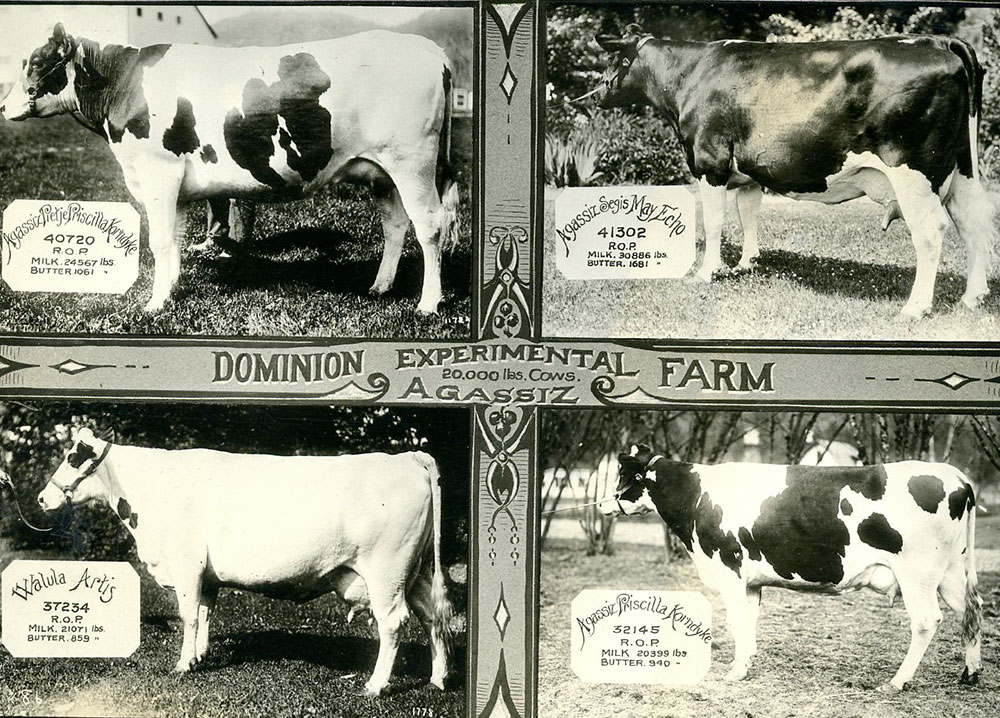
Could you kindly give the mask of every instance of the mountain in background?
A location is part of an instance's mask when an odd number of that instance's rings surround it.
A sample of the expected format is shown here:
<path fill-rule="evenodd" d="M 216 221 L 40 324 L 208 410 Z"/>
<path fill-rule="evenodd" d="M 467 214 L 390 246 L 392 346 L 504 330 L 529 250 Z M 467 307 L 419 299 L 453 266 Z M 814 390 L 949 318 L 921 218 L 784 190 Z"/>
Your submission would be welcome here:
<path fill-rule="evenodd" d="M 272 46 L 340 37 L 380 27 L 377 23 L 338 13 L 330 8 L 299 9 L 294 13 L 288 13 L 280 7 L 250 10 L 246 13 L 218 21 L 212 25 L 218 35 L 218 44 L 226 46 Z M 469 8 L 440 8 L 431 10 L 392 28 L 395 32 L 417 34 L 431 39 L 444 49 L 452 63 L 455 87 L 472 87 L 473 30 L 472 26 L 473 14 Z"/>

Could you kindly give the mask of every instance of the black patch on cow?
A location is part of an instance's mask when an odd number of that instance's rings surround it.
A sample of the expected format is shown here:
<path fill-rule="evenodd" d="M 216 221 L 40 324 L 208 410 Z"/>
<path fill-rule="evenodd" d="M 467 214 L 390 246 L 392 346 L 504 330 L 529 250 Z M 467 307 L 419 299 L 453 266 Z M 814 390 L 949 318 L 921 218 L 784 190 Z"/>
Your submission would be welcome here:
<path fill-rule="evenodd" d="M 319 97 L 329 89 L 331 82 L 310 53 L 299 53 L 293 56 L 283 56 L 279 62 L 278 81 L 270 85 L 257 78 L 248 81 L 244 88 L 241 109 L 231 109 L 226 116 L 223 129 L 227 148 L 237 164 L 247 170 L 260 182 L 275 188 L 283 188 L 287 182 L 270 166 L 269 161 L 274 152 L 272 138 L 277 131 L 279 145 L 286 153 L 288 166 L 295 171 L 306 181 L 312 180 L 332 159 L 330 113 L 319 104 Z M 279 129 L 279 117 L 283 118 L 285 127 Z"/>
<path fill-rule="evenodd" d="M 138 517 L 137 513 L 133 512 L 129 503 L 124 497 L 121 497 L 118 502 L 116 509 L 118 515 L 121 520 L 128 523 L 130 527 L 134 529 L 137 528 L 138 521 Z"/>
<path fill-rule="evenodd" d="M 858 535 L 861 541 L 875 548 L 897 554 L 901 551 L 903 542 L 902 537 L 896 530 L 892 528 L 884 515 L 880 513 L 874 513 L 860 522 L 858 526 Z"/>
<path fill-rule="evenodd" d="M 751 560 L 758 561 L 761 559 L 761 553 L 749 531 L 744 527 L 740 527 L 738 530 L 738 536 L 740 541 L 747 550 L 747 554 Z"/>
<path fill-rule="evenodd" d="M 203 162 L 207 164 L 212 163 L 214 164 L 218 162 L 218 157 L 216 152 L 211 144 L 207 144 L 202 149 L 200 155 Z"/>
<path fill-rule="evenodd" d="M 754 522 L 751 533 L 752 540 L 779 576 L 790 580 L 797 576 L 804 580 L 822 583 L 839 583 L 844 575 L 842 560 L 850 540 L 850 533 L 838 514 L 843 488 L 849 488 L 871 500 L 877 500 L 885 494 L 886 472 L 882 466 L 860 467 L 824 467 L 790 466 L 787 470 L 786 487 L 782 492 L 763 501 L 759 517 Z"/>
<path fill-rule="evenodd" d="M 176 112 L 171 126 L 163 133 L 163 147 L 178 156 L 195 151 L 201 144 L 195 129 L 196 121 L 194 116 L 192 103 L 186 98 L 178 96 Z"/>
<path fill-rule="evenodd" d="M 97 455 L 93 447 L 81 441 L 75 445 L 73 452 L 68 455 L 66 460 L 72 468 L 79 468 L 88 460 L 96 458 Z"/>
<path fill-rule="evenodd" d="M 841 514 L 845 516 L 850 516 L 853 512 L 853 508 L 849 501 L 845 498 L 843 498 L 840 503 Z"/>
<path fill-rule="evenodd" d="M 708 493 L 703 493 L 697 507 L 695 517 L 695 527 L 698 537 L 698 543 L 705 555 L 711 558 L 717 551 L 723 564 L 735 572 L 739 577 L 743 556 L 743 552 L 738 541 L 731 531 L 723 533 L 721 527 L 723 508 L 714 504 Z"/>
<path fill-rule="evenodd" d="M 657 463 L 655 468 L 656 482 L 646 480 L 643 485 L 649 489 L 651 499 L 661 517 L 689 551 L 693 550 L 693 537 L 698 500 L 701 495 L 700 477 L 691 464 L 663 460 Z"/>
<path fill-rule="evenodd" d="M 954 520 L 960 519 L 963 515 L 965 511 L 971 511 L 975 506 L 975 497 L 973 488 L 969 485 L 963 483 L 963 486 L 951 492 L 948 497 L 949 509 L 949 515 Z"/>
<path fill-rule="evenodd" d="M 908 482 L 908 490 L 918 506 L 925 511 L 932 514 L 936 513 L 937 509 L 946 494 L 942 480 L 938 477 L 930 475 L 918 475 L 910 478 Z"/>
<path fill-rule="evenodd" d="M 142 88 L 143 70 L 158 63 L 172 46 L 166 44 L 154 45 L 139 49 L 114 45 L 101 46 L 89 39 L 80 39 L 80 45 L 83 50 L 83 61 L 78 63 L 74 87 L 80 106 L 80 110 L 93 127 L 103 128 L 107 122 L 108 138 L 110 142 L 121 142 L 126 131 L 139 139 L 148 139 L 150 130 L 148 106 Z"/>

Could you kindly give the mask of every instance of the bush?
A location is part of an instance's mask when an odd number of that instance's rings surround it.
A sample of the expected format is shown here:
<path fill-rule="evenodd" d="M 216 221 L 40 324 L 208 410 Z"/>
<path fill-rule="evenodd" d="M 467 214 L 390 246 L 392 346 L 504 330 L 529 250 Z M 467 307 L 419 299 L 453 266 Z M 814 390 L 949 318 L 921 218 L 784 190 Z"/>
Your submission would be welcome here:
<path fill-rule="evenodd" d="M 602 142 L 589 131 L 582 129 L 571 132 L 566 138 L 552 133 L 546 134 L 545 147 L 545 180 L 548 185 L 558 187 L 590 186 L 602 173 L 596 171 L 596 165 L 601 152 Z"/>
<path fill-rule="evenodd" d="M 590 122 L 590 130 L 605 139 L 597 169 L 601 172 L 605 184 L 665 185 L 687 183 L 691 178 L 680 144 L 674 131 L 658 117 L 651 108 L 639 113 L 626 113 L 620 110 L 606 111 L 597 114 Z"/>
<path fill-rule="evenodd" d="M 1000 12 L 993 12 L 990 22 L 983 25 L 983 50 L 980 54 L 980 60 L 986 72 L 983 90 L 983 108 L 980 129 L 980 143 L 983 154 L 983 169 L 986 176 L 993 180 L 1000 180 Z"/>

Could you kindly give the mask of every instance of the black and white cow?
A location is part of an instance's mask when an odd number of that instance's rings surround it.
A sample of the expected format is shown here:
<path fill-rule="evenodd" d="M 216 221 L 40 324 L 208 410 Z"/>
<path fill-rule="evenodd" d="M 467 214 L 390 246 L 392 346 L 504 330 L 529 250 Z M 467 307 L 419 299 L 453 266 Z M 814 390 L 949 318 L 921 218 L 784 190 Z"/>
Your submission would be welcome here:
<path fill-rule="evenodd" d="M 370 31 L 338 39 L 278 47 L 229 48 L 162 44 L 138 49 L 74 38 L 58 23 L 48 41 L 30 54 L 20 78 L 0 105 L 0 115 L 16 120 L 71 113 L 107 140 L 122 169 L 129 192 L 145 207 L 155 268 L 152 295 L 144 309 L 153 312 L 163 307 L 180 273 L 178 202 L 225 197 L 282 202 L 308 196 L 329 183 L 349 180 L 370 183 L 380 212 L 385 238 L 382 260 L 371 291 L 380 295 L 392 286 L 409 223 L 423 251 L 424 271 L 419 311 L 435 313 L 441 300 L 440 248 L 453 245 L 457 235 L 458 192 L 447 170 L 450 130 L 450 68 L 443 50 L 427 38 L 384 31 Z"/>
<path fill-rule="evenodd" d="M 598 508 L 607 515 L 657 512 L 690 553 L 701 579 L 721 593 L 736 649 L 728 680 L 744 679 L 756 650 L 756 629 L 762 586 L 837 593 L 867 587 L 890 596 L 890 604 L 900 593 L 911 621 L 911 643 L 898 672 L 880 691 L 899 692 L 910 681 L 941 619 L 938 596 L 962 618 L 965 666 L 960 682 L 976 684 L 981 670 L 980 645 L 982 601 L 978 593 L 974 554 L 975 500 L 973 489 L 960 471 L 946 464 L 911 461 L 864 467 L 820 467 L 735 463 L 703 465 L 671 461 L 640 445 L 619 456 L 619 480 L 614 498 L 604 500 Z"/>
<path fill-rule="evenodd" d="M 221 587 L 253 590 L 272 597 L 306 601 L 333 591 L 356 607 L 369 610 L 378 625 L 379 655 L 365 689 L 378 695 L 388 683 L 399 644 L 401 626 L 412 611 L 429 633 L 432 659 L 431 683 L 443 689 L 448 670 L 451 607 L 448 601 L 440 555 L 441 503 L 437 461 L 424 452 L 327 456 L 278 456 L 238 454 L 206 449 L 168 450 L 111 444 L 83 428 L 74 434 L 72 447 L 37 499 L 42 509 L 49 512 L 66 504 L 103 503 L 116 513 L 136 541 L 139 557 L 159 584 L 176 591 L 184 638 L 175 671 L 188 672 L 204 657 L 208 644 L 210 619 Z"/>
<path fill-rule="evenodd" d="M 737 188 L 738 214 L 745 238 L 739 268 L 750 269 L 758 255 L 757 228 L 763 188 L 788 196 L 834 204 L 866 195 L 887 208 L 882 229 L 900 215 L 909 227 L 916 252 L 916 278 L 902 315 L 921 316 L 930 311 L 944 232 L 951 217 L 968 250 L 968 272 L 963 304 L 975 309 L 986 295 L 994 253 L 993 205 L 979 179 L 977 130 L 982 100 L 983 71 L 972 47 L 962 40 L 923 36 L 903 36 L 861 41 L 794 43 L 764 43 L 739 41 L 693 42 L 656 39 L 633 23 L 621 36 L 602 34 L 596 38 L 601 47 L 616 54 L 595 93 L 601 107 L 648 105 L 656 109 L 677 132 L 690 170 L 698 180 L 706 238 L 704 261 L 695 276 L 707 282 L 718 272 L 727 271 L 719 254 L 727 188 Z"/>

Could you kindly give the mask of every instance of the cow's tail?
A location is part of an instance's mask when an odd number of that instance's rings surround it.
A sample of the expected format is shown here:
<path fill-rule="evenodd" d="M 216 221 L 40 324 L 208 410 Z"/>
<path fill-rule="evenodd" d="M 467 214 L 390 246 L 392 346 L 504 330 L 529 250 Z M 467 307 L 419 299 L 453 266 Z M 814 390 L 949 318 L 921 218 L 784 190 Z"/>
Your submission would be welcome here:
<path fill-rule="evenodd" d="M 975 533 L 976 513 L 977 509 L 974 491 L 970 484 L 966 484 L 967 497 L 966 506 L 967 511 L 965 564 L 966 582 L 965 609 L 962 622 L 963 638 L 966 645 L 979 642 L 982 628 L 983 603 L 978 591 L 978 579 L 975 560 Z"/>
<path fill-rule="evenodd" d="M 948 42 L 948 49 L 961 60 L 965 69 L 969 90 L 968 125 L 971 167 L 973 179 L 979 180 L 979 166 L 978 143 L 979 123 L 982 111 L 983 87 L 985 72 L 978 60 L 975 50 L 968 42 L 957 38 L 950 38 Z"/>
<path fill-rule="evenodd" d="M 452 616 L 452 607 L 447 595 L 441 556 L 441 521 L 442 517 L 441 502 L 440 474 L 437 462 L 432 456 L 423 452 L 416 452 L 417 459 L 427 471 L 431 487 L 433 535 L 433 559 L 434 563 L 431 596 L 433 606 L 432 623 L 433 630 L 440 636 L 446 652 L 450 654 L 452 639 L 450 623 Z"/>
<path fill-rule="evenodd" d="M 436 183 L 441 202 L 441 213 L 439 245 L 443 251 L 450 251 L 457 247 L 459 240 L 459 194 L 452 170 L 451 163 L 452 104 L 451 92 L 452 82 L 450 69 L 446 63 L 443 68 L 444 108 L 441 131 L 439 137 L 439 149 L 436 176 Z"/>

